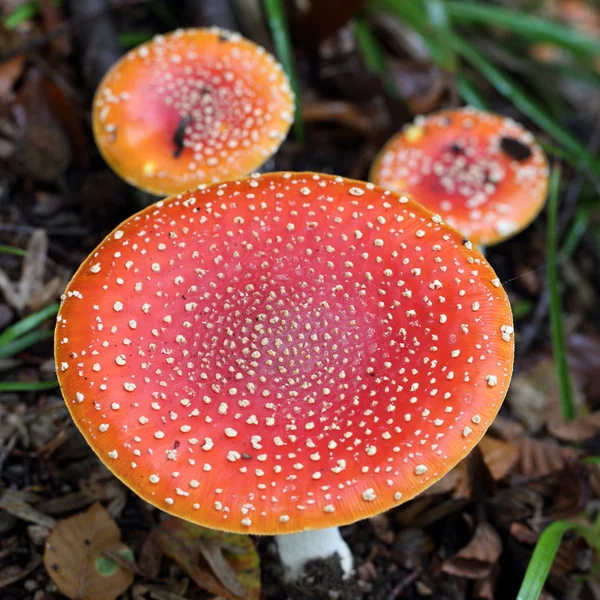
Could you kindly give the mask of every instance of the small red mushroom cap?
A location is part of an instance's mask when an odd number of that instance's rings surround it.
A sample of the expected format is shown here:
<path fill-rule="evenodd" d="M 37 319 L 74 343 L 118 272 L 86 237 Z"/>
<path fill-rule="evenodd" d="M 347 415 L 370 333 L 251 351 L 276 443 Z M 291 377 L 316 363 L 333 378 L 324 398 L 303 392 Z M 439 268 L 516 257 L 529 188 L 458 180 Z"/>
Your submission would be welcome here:
<path fill-rule="evenodd" d="M 469 108 L 442 111 L 426 117 L 417 117 L 415 121 L 390 139 L 379 154 L 371 170 L 370 179 L 378 185 L 403 193 L 410 194 L 430 210 L 436 212 L 475 244 L 490 245 L 501 242 L 525 228 L 540 212 L 546 199 L 548 184 L 548 165 L 544 154 L 531 133 L 510 118 Z"/>
<path fill-rule="evenodd" d="M 514 344 L 510 305 L 498 278 L 481 254 L 455 230 L 413 200 L 367 183 L 314 173 L 275 173 L 215 185 L 159 202 L 126 220 L 86 259 L 67 288 L 58 317 L 55 351 L 59 381 L 74 422 L 103 462 L 137 494 L 166 512 L 216 529 L 261 534 L 283 533 L 340 525 L 377 514 L 411 498 L 443 476 L 475 446 L 500 409 L 512 372 Z"/>
<path fill-rule="evenodd" d="M 114 171 L 131 184 L 156 195 L 169 195 L 183 192 L 203 184 L 217 182 L 246 175 L 255 170 L 276 152 L 288 132 L 293 119 L 294 99 L 287 77 L 280 64 L 261 47 L 237 34 L 216 28 L 178 30 L 167 35 L 160 35 L 131 51 L 112 67 L 99 86 L 93 102 L 93 129 L 96 142 L 104 158 Z"/>

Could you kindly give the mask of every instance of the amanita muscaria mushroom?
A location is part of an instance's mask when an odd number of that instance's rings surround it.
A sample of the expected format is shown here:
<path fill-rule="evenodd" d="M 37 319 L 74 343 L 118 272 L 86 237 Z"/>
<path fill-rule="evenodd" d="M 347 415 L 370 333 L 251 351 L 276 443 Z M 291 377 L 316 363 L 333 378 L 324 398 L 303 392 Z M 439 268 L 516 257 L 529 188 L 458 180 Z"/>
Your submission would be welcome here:
<path fill-rule="evenodd" d="M 93 104 L 93 129 L 96 142 L 104 158 L 114 171 L 131 184 L 156 195 L 169 195 L 183 192 L 197 186 L 243 176 L 255 170 L 274 154 L 287 134 L 293 119 L 294 99 L 287 77 L 280 64 L 261 47 L 235 33 L 215 28 L 178 30 L 168 35 L 160 35 L 131 51 L 110 69 L 96 92 Z"/>
<path fill-rule="evenodd" d="M 212 528 L 257 534 L 280 534 L 325 529 L 314 534 L 279 535 L 280 542 L 293 541 L 293 552 L 299 554 L 304 539 L 313 555 L 326 533 L 338 544 L 337 526 L 375 515 L 416 496 L 448 472 L 475 446 L 498 412 L 510 382 L 513 360 L 512 315 L 505 291 L 485 258 L 457 232 L 413 200 L 367 183 L 314 173 L 274 173 L 214 185 L 159 202 L 126 220 L 85 260 L 67 288 L 58 317 L 55 352 L 59 382 L 70 413 L 89 444 L 111 471 L 142 498 L 169 513 Z"/>
<path fill-rule="evenodd" d="M 512 119 L 470 108 L 445 110 L 426 117 L 421 116 L 390 139 L 379 154 L 371 170 L 370 179 L 378 185 L 412 195 L 427 208 L 438 213 L 474 244 L 485 246 L 498 243 L 524 229 L 540 212 L 545 202 L 548 185 L 548 165 L 544 153 L 535 140 L 533 135 Z"/>

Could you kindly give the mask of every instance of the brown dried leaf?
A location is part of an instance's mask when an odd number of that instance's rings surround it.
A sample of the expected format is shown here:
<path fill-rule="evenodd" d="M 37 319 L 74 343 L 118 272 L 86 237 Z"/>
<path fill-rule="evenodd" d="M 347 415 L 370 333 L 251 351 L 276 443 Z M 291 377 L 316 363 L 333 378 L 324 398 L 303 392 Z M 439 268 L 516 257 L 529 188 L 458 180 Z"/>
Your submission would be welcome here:
<path fill-rule="evenodd" d="M 558 379 L 554 362 L 551 358 L 544 358 L 528 371 L 520 373 L 513 378 L 508 396 L 507 401 L 516 417 L 525 425 L 530 432 L 537 433 L 542 429 L 548 420 L 560 415 Z M 577 381 L 574 380 L 575 404 L 579 406 L 585 402 Z"/>
<path fill-rule="evenodd" d="M 483 461 L 494 481 L 499 481 L 508 475 L 519 461 L 519 448 L 513 444 L 499 440 L 489 435 L 485 435 L 478 445 Z M 467 460 L 463 460 L 452 470 L 432 486 L 422 493 L 426 495 L 434 495 L 447 493 L 453 491 L 456 498 L 470 498 L 471 488 L 467 475 Z"/>
<path fill-rule="evenodd" d="M 505 441 L 514 442 L 518 440 L 525 432 L 525 428 L 518 422 L 499 415 L 492 422 L 488 432 Z"/>
<path fill-rule="evenodd" d="M 526 477 L 544 476 L 554 472 L 560 471 L 566 466 L 566 457 L 572 454 L 568 449 L 562 448 L 555 442 L 551 440 L 538 440 L 527 437 L 523 437 L 520 441 L 520 453 L 518 465 L 515 470 Z"/>
<path fill-rule="evenodd" d="M 485 435 L 480 442 L 479 445 L 484 461 L 494 480 L 499 481 L 508 475 L 512 470 L 516 464 L 519 458 L 519 448 L 514 444 L 501 441 L 489 435 Z"/>
<path fill-rule="evenodd" d="M 133 574 L 105 556 L 105 552 L 117 553 L 130 560 L 134 559 L 133 554 L 129 548 L 120 541 L 120 529 L 100 504 L 94 504 L 88 511 L 66 519 L 60 522 L 47 540 L 44 556 L 44 564 L 48 573 L 61 592 L 72 600 L 113 600 L 129 588 L 133 581 Z"/>
<path fill-rule="evenodd" d="M 532 546 L 536 544 L 539 536 L 525 525 L 519 522 L 513 522 L 510 526 L 510 532 L 512 536 L 516 538 L 520 542 Z"/>
<path fill-rule="evenodd" d="M 15 498 L 5 492 L 0 498 L 0 508 L 13 515 L 25 521 L 52 529 L 56 524 L 56 520 L 29 505 L 28 503 Z"/>
<path fill-rule="evenodd" d="M 46 232 L 42 229 L 37 229 L 33 231 L 27 245 L 27 254 L 23 260 L 20 281 L 15 285 L 2 269 L 0 269 L 0 290 L 4 295 L 7 302 L 21 313 L 28 305 L 32 296 L 42 285 L 46 265 L 48 241 Z"/>
<path fill-rule="evenodd" d="M 566 423 L 561 415 L 548 420 L 547 425 L 548 431 L 555 437 L 562 441 L 574 443 L 580 443 L 595 436 L 600 429 L 600 410 L 589 414 L 580 416 Z"/>
<path fill-rule="evenodd" d="M 358 131 L 366 135 L 370 133 L 372 128 L 371 121 L 357 106 L 347 101 L 321 100 L 317 101 L 304 103 L 302 109 L 303 117 L 306 122 L 328 122 L 337 123 Z"/>
<path fill-rule="evenodd" d="M 485 579 L 491 574 L 492 568 L 499 558 L 502 552 L 502 542 L 496 530 L 486 522 L 480 522 L 471 541 L 454 556 L 444 562 L 441 569 L 448 574 L 475 580 Z"/>
<path fill-rule="evenodd" d="M 162 561 L 163 553 L 158 544 L 154 530 L 147 535 L 142 546 L 139 557 L 139 568 L 148 578 L 153 579 L 157 577 L 160 571 Z"/>
<path fill-rule="evenodd" d="M 156 530 L 156 540 L 164 554 L 176 562 L 194 581 L 202 589 L 231 600 L 238 598 L 258 599 L 260 595 L 260 575 L 259 558 L 253 543 L 248 536 L 228 533 L 207 529 L 186 521 L 172 517 L 164 521 Z M 208 569 L 202 566 L 199 561 L 200 555 L 218 578 L 218 581 Z"/>
<path fill-rule="evenodd" d="M 155 585 L 147 584 L 137 584 L 132 589 L 132 596 L 134 600 L 148 600 L 148 598 L 152 598 L 154 600 L 186 600 L 185 597 Z"/>

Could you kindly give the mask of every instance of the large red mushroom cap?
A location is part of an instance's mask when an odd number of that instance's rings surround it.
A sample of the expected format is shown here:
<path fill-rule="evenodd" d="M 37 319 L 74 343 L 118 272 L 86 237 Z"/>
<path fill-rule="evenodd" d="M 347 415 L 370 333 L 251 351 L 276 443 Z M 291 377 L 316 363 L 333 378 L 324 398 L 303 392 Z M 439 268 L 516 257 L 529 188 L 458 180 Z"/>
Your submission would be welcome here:
<path fill-rule="evenodd" d="M 216 28 L 179 30 L 167 35 L 160 35 L 131 51 L 112 67 L 99 86 L 93 104 L 93 126 L 96 142 L 107 163 L 124 179 L 133 185 L 157 195 L 169 195 L 183 192 L 203 184 L 217 182 L 246 175 L 255 170 L 276 152 L 288 132 L 293 119 L 294 99 L 287 77 L 280 64 L 261 47 L 237 34 Z"/>
<path fill-rule="evenodd" d="M 370 179 L 378 185 L 412 195 L 427 208 L 442 215 L 445 220 L 477 245 L 492 245 L 514 235 L 526 227 L 540 212 L 545 202 L 548 185 L 548 166 L 544 153 L 534 139 L 533 135 L 512 119 L 470 108 L 445 110 L 426 117 L 420 117 L 389 140 L 379 154 L 371 170 Z"/>
<path fill-rule="evenodd" d="M 367 183 L 312 173 L 275 173 L 215 185 L 161 201 L 125 221 L 85 260 L 68 287 L 58 317 L 55 352 L 59 380 L 66 403 L 78 427 L 103 462 L 137 494 L 166 512 L 213 528 L 260 534 L 284 533 L 344 524 L 382 512 L 411 498 L 443 476 L 474 447 L 496 415 L 508 388 L 513 362 L 512 316 L 508 299 L 492 268 L 471 243 L 413 200 Z"/>

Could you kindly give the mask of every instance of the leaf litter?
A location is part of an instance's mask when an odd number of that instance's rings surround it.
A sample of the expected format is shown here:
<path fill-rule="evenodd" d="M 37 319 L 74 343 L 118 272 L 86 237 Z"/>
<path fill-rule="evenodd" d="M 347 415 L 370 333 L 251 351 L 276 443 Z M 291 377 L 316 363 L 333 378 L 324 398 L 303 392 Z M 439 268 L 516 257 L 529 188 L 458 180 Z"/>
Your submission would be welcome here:
<path fill-rule="evenodd" d="M 47 578 L 57 576 L 51 565 L 40 569 L 44 544 L 70 529 L 69 519 L 91 519 L 87 512 L 101 510 L 111 533 L 98 565 L 120 581 L 131 600 L 187 600 L 212 596 L 257 598 L 260 593 L 268 600 L 317 598 L 387 600 L 404 597 L 501 600 L 515 596 L 515 589 L 542 530 L 556 518 L 581 518 L 583 508 L 597 512 L 600 499 L 600 466 L 582 462 L 600 456 L 600 387 L 596 384 L 600 361 L 597 309 L 600 286 L 593 276 L 600 268 L 597 245 L 598 210 L 592 210 L 583 239 L 564 269 L 565 306 L 569 319 L 568 359 L 576 385 L 579 416 L 565 424 L 558 409 L 556 380 L 546 324 L 528 312 L 518 319 L 517 344 L 526 338 L 527 351 L 520 357 L 508 400 L 476 452 L 420 497 L 381 516 L 341 529 L 355 556 L 357 575 L 348 585 L 336 584 L 332 565 L 315 565 L 302 587 L 282 589 L 281 572 L 270 538 L 249 538 L 235 542 L 191 524 L 171 520 L 141 501 L 105 470 L 64 415 L 53 407 L 63 404 L 56 392 L 4 393 L 0 405 L 0 597 L 25 597 L 31 587 L 48 599 L 58 595 Z M 44 28 L 66 27 L 67 34 L 0 65 L 0 228 L 1 243 L 26 249 L 26 257 L 0 255 L 0 316 L 4 327 L 55 301 L 76 266 L 119 221 L 139 209 L 141 199 L 111 174 L 99 160 L 91 142 L 85 93 L 86 65 L 79 65 L 63 3 L 42 2 L 40 16 L 24 23 L 17 33 L 0 30 L 0 52 L 4 54 L 44 34 Z M 316 169 L 364 178 L 377 147 L 416 113 L 457 103 L 456 79 L 433 64 L 427 47 L 411 27 L 381 15 L 368 19 L 381 44 L 406 105 L 393 101 L 379 80 L 367 72 L 354 43 L 349 23 L 321 42 L 314 41 L 310 57 L 298 54 L 310 145 L 288 140 L 268 166 L 270 170 Z M 545 286 L 541 271 L 532 271 L 543 263 L 543 229 L 537 222 L 512 242 L 490 249 L 490 259 L 504 280 L 521 277 L 507 286 L 514 300 L 540 304 Z M 598 579 L 581 559 L 581 540 L 573 537 L 562 546 L 547 587 L 554 597 L 575 598 L 572 585 L 586 586 L 589 597 L 600 598 Z M 53 368 L 51 344 L 40 343 L 15 357 L 0 361 L 0 377 L 25 381 L 46 380 Z M 122 11 L 115 21 L 118 28 L 142 24 L 165 29 L 144 3 L 129 11 L 125 3 L 112 3 Z M 575 129 L 587 132 L 586 115 L 594 106 L 564 88 Z M 477 73 L 466 73 L 494 108 L 517 119 L 523 117 L 485 85 Z M 72 554 L 65 573 L 74 579 L 82 576 Z M 208 0 L 193 0 L 187 4 L 203 7 Z M 84 578 L 98 571 L 95 561 Z"/>

